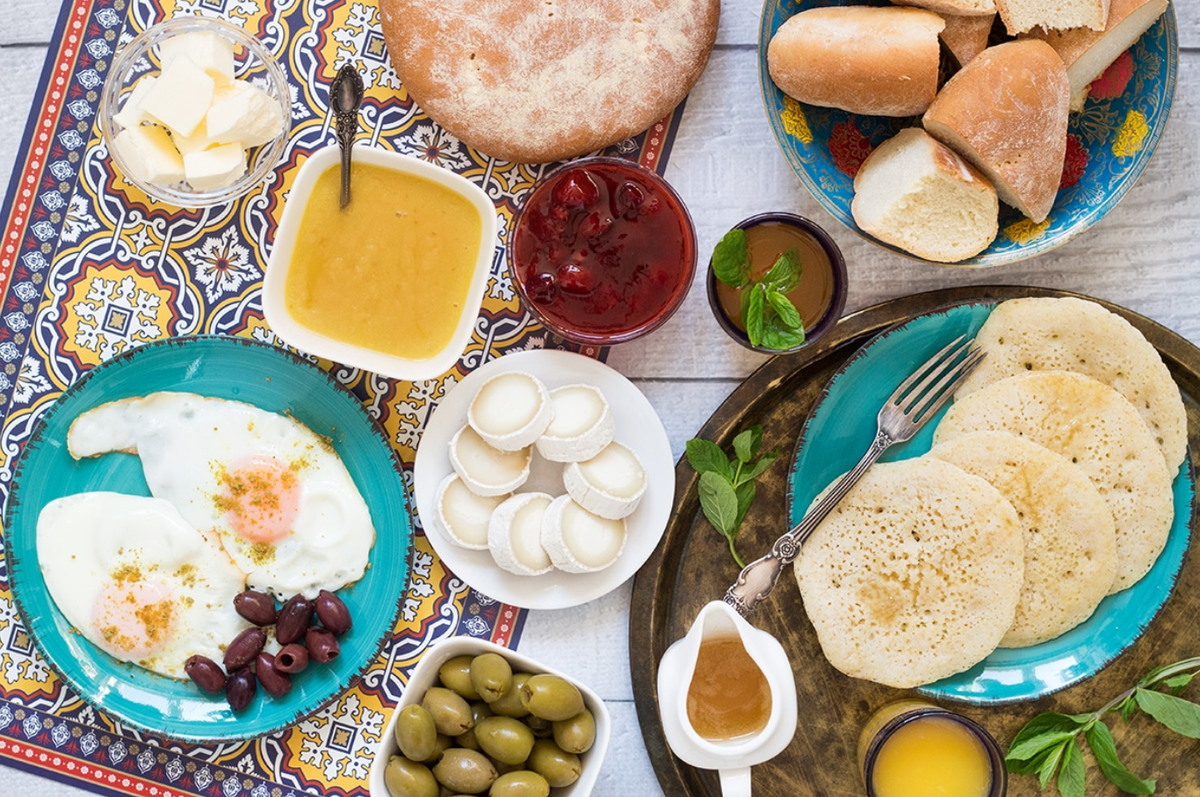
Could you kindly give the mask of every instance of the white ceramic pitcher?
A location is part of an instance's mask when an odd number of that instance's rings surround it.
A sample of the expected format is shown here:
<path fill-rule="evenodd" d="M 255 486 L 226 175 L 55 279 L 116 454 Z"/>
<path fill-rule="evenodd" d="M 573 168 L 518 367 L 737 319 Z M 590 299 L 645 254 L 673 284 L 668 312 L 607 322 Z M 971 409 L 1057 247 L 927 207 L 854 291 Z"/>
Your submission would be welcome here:
<path fill-rule="evenodd" d="M 660 715 L 668 744 L 679 758 L 694 767 L 719 770 L 723 797 L 751 797 L 750 767 L 768 760 L 786 748 L 795 734 L 797 718 L 797 698 L 793 673 L 785 651 L 779 641 L 771 634 L 753 627 L 724 601 L 713 601 L 703 607 L 686 636 L 671 645 L 660 660 L 657 680 Z M 709 741 L 696 732 L 687 716 L 687 697 L 703 639 L 737 636 L 751 659 L 755 662 L 765 677 L 771 691 L 772 707 L 766 726 L 756 734 L 727 741 Z"/>

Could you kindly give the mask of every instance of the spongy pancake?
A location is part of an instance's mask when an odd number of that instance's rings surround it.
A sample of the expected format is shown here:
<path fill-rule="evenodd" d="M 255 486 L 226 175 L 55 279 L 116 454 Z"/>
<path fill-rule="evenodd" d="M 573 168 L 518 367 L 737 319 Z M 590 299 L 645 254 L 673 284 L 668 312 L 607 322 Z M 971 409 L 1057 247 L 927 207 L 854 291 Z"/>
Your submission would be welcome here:
<path fill-rule="evenodd" d="M 1114 388 L 1130 401 L 1154 434 L 1168 466 L 1174 472 L 1184 460 L 1187 442 L 1187 419 L 1180 392 L 1155 347 L 1129 322 L 1096 303 L 1071 297 L 1041 297 L 1010 300 L 997 305 L 976 336 L 976 344 L 988 354 L 956 394 L 962 397 L 1005 377 L 1030 371 L 1065 370 L 1085 374 Z"/>
<path fill-rule="evenodd" d="M 928 455 L 941 459 L 989 482 L 1012 504 L 1021 523 L 1024 541 L 1024 580 L 1013 623 L 999 645 L 1003 647 L 1025 647 L 1057 637 L 1090 617 L 1113 583 L 1117 570 L 1115 527 L 1105 501 L 1081 469 L 1059 454 L 1009 433 L 984 431 L 968 434 L 934 447 Z"/>
<path fill-rule="evenodd" d="M 1118 573 L 1109 594 L 1131 586 L 1147 573 L 1165 545 L 1173 518 L 1172 480 L 1152 434 L 1129 402 L 1114 389 L 1090 377 L 1066 371 L 1042 371 L 1005 378 L 954 403 L 934 432 L 935 445 L 974 431 L 989 430 L 1008 431 L 1051 449 L 1079 465 L 1106 501 L 1115 523 L 1118 564 Z"/>
<path fill-rule="evenodd" d="M 828 661 L 845 674 L 903 689 L 933 682 L 967 669 L 986 657 L 996 647 L 1012 623 L 1022 583 L 1023 549 L 1021 530 L 1014 508 L 989 483 L 940 460 L 925 457 L 875 465 L 827 517 L 804 546 L 794 568 L 806 609 Z"/>

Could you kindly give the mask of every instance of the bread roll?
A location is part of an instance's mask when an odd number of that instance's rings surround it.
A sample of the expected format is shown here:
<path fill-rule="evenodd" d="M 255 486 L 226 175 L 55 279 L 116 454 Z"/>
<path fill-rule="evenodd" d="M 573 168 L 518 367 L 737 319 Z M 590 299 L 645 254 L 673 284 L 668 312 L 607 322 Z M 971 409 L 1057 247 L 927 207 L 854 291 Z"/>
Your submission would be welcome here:
<path fill-rule="evenodd" d="M 995 189 L 975 168 L 919 128 L 907 128 L 877 147 L 860 167 L 854 182 L 855 194 L 851 207 L 852 215 L 860 228 L 877 238 L 927 260 L 938 262 L 955 262 L 978 254 L 994 240 L 998 230 L 998 201 Z"/>
<path fill-rule="evenodd" d="M 1062 61 L 1050 46 L 1036 38 L 1009 42 L 986 49 L 948 81 L 923 117 L 926 130 L 979 168 L 993 183 L 1001 200 L 1015 207 L 1037 224 L 1045 220 L 1054 202 L 1061 179 L 1065 156 L 1070 84 Z"/>
<path fill-rule="evenodd" d="M 779 28 L 768 47 L 768 73 L 783 92 L 804 103 L 868 115 L 909 116 L 924 112 L 936 94 L 940 51 L 937 37 L 945 22 L 937 15 L 924 9 L 853 6 L 808 9 L 790 18 Z"/>
<path fill-rule="evenodd" d="M 942 13 L 946 26 L 940 35 L 942 41 L 950 50 L 961 67 L 968 63 L 988 46 L 990 36 L 996 17 L 995 13 L 985 16 L 969 16 Z"/>
<path fill-rule="evenodd" d="M 1165 11 L 1169 0 L 1111 0 L 1107 23 L 1103 31 L 1081 28 L 1059 31 L 1032 30 L 1027 36 L 1044 40 L 1055 50 L 1066 65 L 1073 97 L 1086 98 L 1087 87 L 1105 71 L 1116 59 L 1139 39 Z"/>
<path fill-rule="evenodd" d="M 1109 12 L 1110 0 L 1020 0 L 994 0 L 997 9 L 1010 35 L 1016 35 L 1027 32 L 1039 26 L 1045 29 L 1064 29 L 1087 27 L 1096 30 L 1104 30 Z"/>

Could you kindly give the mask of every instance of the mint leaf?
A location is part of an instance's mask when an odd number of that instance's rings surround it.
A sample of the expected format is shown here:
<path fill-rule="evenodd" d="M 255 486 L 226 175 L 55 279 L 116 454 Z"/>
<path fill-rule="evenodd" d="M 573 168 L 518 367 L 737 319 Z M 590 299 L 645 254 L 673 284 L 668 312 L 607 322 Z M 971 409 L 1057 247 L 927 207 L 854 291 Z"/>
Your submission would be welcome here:
<path fill-rule="evenodd" d="M 763 333 L 765 326 L 765 289 L 762 283 L 757 283 L 751 288 L 748 303 L 744 311 L 743 321 L 749 338 L 752 345 L 757 346 L 763 345 Z"/>
<path fill-rule="evenodd" d="M 1176 691 L 1176 694 L 1190 683 L 1197 673 L 1186 673 L 1162 681 L 1166 686 Z"/>
<path fill-rule="evenodd" d="M 737 435 L 733 441 L 734 450 L 738 460 L 742 463 L 749 463 L 761 444 L 762 436 L 761 426 L 756 426 L 745 430 Z M 757 440 L 755 434 L 757 430 Z"/>
<path fill-rule="evenodd" d="M 734 229 L 726 233 L 713 250 L 712 269 L 718 280 L 735 288 L 741 288 L 749 282 L 750 264 L 745 232 L 740 229 Z"/>
<path fill-rule="evenodd" d="M 739 482 L 743 483 L 754 480 L 766 470 L 778 457 L 778 451 L 772 451 L 762 455 L 760 459 L 751 466 L 748 470 L 744 470 L 739 478 Z"/>
<path fill-rule="evenodd" d="M 726 455 L 714 442 L 701 438 L 694 438 L 686 442 L 686 456 L 690 465 L 698 473 L 713 472 L 731 480 L 732 475 Z"/>
<path fill-rule="evenodd" d="M 781 292 L 774 290 L 768 290 L 766 297 L 769 304 L 778 316 L 781 323 L 786 327 L 793 330 L 798 330 L 803 328 L 801 316 L 791 301 Z"/>
<path fill-rule="evenodd" d="M 1087 720 L 1081 721 L 1073 717 L 1055 712 L 1045 712 L 1036 716 L 1022 727 L 1013 739 L 1005 760 L 1011 762 L 1032 759 L 1040 753 L 1076 735 Z"/>
<path fill-rule="evenodd" d="M 782 293 L 788 293 L 799 285 L 801 273 L 801 268 L 798 250 L 793 248 L 783 252 L 762 281 Z"/>
<path fill-rule="evenodd" d="M 1139 707 L 1153 718 L 1173 731 L 1189 738 L 1200 739 L 1200 705 L 1191 702 L 1178 697 L 1138 687 L 1135 694 Z"/>
<path fill-rule="evenodd" d="M 1076 741 L 1067 743 L 1063 756 L 1062 766 L 1056 784 L 1060 797 L 1085 797 L 1086 790 L 1085 777 L 1085 767 L 1082 756 L 1082 752 L 1078 747 Z"/>
<path fill-rule="evenodd" d="M 1102 722 L 1097 722 L 1085 732 L 1085 736 L 1105 777 L 1125 792 L 1137 795 L 1145 795 L 1154 793 L 1156 784 L 1154 780 L 1143 780 L 1129 771 L 1120 761 L 1115 746 L 1115 742 L 1108 727 Z"/>
<path fill-rule="evenodd" d="M 735 488 L 735 492 L 738 504 L 736 521 L 738 526 L 742 523 L 749 508 L 756 496 L 756 485 L 754 481 L 748 481 L 739 485 Z"/>
<path fill-rule="evenodd" d="M 738 511 L 738 501 L 734 489 L 727 479 L 716 473 L 709 471 L 701 474 L 698 487 L 699 497 L 702 511 L 715 528 L 727 537 L 731 537 L 737 526 L 736 519 Z"/>
<path fill-rule="evenodd" d="M 774 350 L 783 351 L 794 348 L 804 342 L 805 337 L 802 330 L 789 329 L 782 324 L 777 316 L 772 315 L 764 328 L 762 337 L 763 341 L 763 346 Z"/>
<path fill-rule="evenodd" d="M 1046 785 L 1054 776 L 1065 754 L 1067 754 L 1069 742 L 1065 741 L 1060 743 L 1049 751 L 1047 755 L 1040 759 L 1041 763 L 1037 770 L 1039 778 L 1040 786 L 1044 789 Z"/>

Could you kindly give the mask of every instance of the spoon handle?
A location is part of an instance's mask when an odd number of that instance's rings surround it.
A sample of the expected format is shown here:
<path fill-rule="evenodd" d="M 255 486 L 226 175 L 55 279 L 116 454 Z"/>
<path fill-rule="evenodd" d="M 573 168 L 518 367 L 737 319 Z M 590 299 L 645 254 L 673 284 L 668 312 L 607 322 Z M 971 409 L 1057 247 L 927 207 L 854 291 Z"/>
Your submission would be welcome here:
<path fill-rule="evenodd" d="M 364 84 L 361 76 L 353 64 L 347 63 L 341 67 L 330 86 L 330 103 L 335 119 L 336 134 L 341 153 L 341 188 L 340 207 L 345 208 L 350 201 L 351 155 L 353 142 L 358 130 L 358 116 L 364 93 Z"/>

